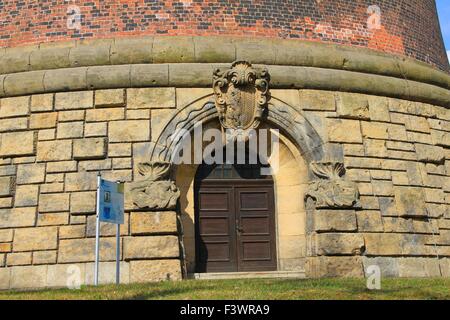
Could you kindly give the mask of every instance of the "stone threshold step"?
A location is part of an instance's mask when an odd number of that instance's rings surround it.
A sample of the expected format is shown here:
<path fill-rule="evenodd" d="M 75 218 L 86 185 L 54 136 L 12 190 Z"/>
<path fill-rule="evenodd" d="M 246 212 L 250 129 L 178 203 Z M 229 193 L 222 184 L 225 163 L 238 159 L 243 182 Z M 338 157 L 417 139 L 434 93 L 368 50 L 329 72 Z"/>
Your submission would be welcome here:
<path fill-rule="evenodd" d="M 292 279 L 306 279 L 305 271 L 275 271 L 273 272 L 251 272 L 221 273 L 201 273 L 189 274 L 188 277 L 189 279 L 208 280 L 215 280 L 238 279 Z"/>

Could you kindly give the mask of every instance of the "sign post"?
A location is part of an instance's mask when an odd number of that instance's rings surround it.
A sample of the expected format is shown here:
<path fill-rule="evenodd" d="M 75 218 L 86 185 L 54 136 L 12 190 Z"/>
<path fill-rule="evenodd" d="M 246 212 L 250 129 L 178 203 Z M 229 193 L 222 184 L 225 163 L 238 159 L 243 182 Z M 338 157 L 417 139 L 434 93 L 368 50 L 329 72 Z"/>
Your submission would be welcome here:
<path fill-rule="evenodd" d="M 95 287 L 98 285 L 99 265 L 100 222 L 104 222 L 116 224 L 116 284 L 120 284 L 120 224 L 124 224 L 124 183 L 113 182 L 102 179 L 99 173 L 98 177 L 97 188 L 97 207 L 96 234 L 95 257 L 94 280 Z"/>

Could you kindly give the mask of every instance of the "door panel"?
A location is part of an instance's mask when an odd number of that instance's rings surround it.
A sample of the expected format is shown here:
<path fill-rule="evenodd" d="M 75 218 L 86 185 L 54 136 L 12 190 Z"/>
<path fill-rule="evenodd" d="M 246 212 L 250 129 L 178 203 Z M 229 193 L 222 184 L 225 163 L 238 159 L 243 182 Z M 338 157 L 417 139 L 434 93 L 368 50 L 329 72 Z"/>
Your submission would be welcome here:
<path fill-rule="evenodd" d="M 271 180 L 263 181 L 229 180 L 213 181 L 203 180 L 196 194 L 196 218 L 197 272 L 223 272 L 258 271 L 272 271 L 277 269 L 276 258 L 275 227 L 273 185 Z"/>

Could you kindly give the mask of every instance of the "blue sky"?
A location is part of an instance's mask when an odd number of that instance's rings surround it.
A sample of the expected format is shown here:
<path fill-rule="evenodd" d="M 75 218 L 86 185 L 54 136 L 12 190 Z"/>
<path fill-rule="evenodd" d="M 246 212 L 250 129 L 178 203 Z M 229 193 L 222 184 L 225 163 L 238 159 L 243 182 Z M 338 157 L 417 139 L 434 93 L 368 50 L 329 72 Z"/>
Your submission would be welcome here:
<path fill-rule="evenodd" d="M 438 8 L 439 15 L 441 26 L 442 31 L 447 50 L 447 52 L 450 61 L 450 0 L 436 0 L 436 1 Z"/>

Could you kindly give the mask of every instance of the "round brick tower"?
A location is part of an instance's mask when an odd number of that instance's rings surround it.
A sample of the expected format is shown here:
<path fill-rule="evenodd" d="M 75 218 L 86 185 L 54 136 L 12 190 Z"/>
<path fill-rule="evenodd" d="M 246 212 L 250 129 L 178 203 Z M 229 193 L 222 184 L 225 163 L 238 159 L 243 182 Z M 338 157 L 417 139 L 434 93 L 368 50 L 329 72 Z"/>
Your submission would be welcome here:
<path fill-rule="evenodd" d="M 139 282 L 199 277 L 239 276 L 242 272 L 263 272 L 295 277 L 365 276 L 374 265 L 387 277 L 450 277 L 450 68 L 442 39 L 434 0 L 199 1 L 195 0 L 163 1 L 1 1 L 0 2 L 0 289 L 65 286 L 74 281 L 92 284 L 95 239 L 97 174 L 108 180 L 125 182 L 125 222 L 121 229 L 121 282 Z M 190 131 L 196 125 L 223 130 L 232 125 L 229 107 L 250 118 L 248 126 L 279 131 L 279 167 L 269 179 L 247 179 L 232 168 L 216 170 L 213 178 L 207 164 L 174 164 L 171 135 L 179 129 Z M 115 226 L 106 224 L 101 227 L 100 282 L 114 281 Z M 229 98 L 229 92 L 256 99 L 256 104 L 244 104 Z"/>

